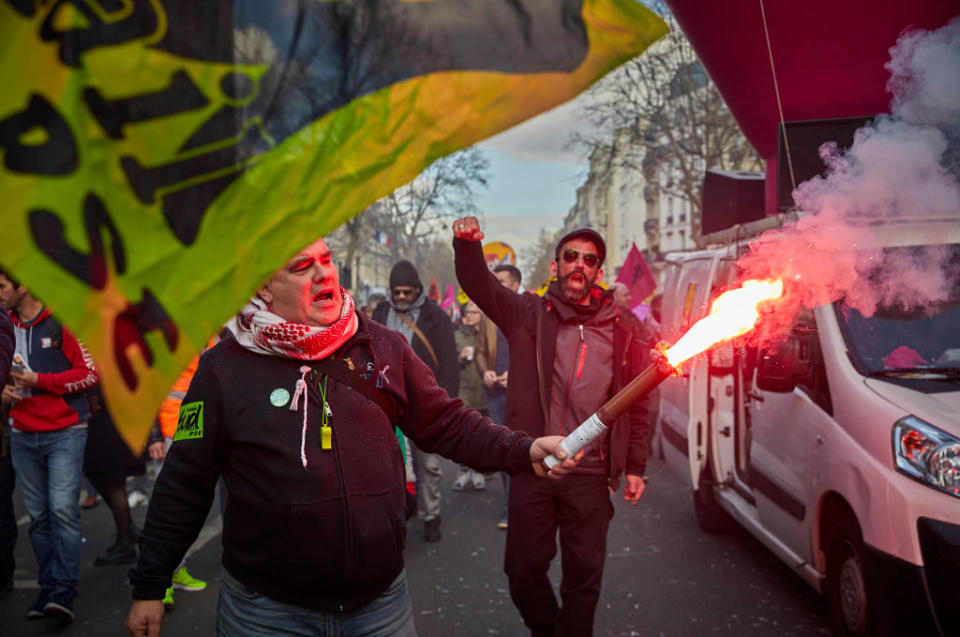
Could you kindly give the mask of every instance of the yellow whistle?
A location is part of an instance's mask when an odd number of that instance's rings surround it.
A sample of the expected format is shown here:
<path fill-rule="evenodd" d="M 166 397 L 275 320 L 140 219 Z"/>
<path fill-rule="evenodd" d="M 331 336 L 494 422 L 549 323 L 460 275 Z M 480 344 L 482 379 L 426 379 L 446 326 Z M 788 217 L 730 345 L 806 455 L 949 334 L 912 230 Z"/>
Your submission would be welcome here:
<path fill-rule="evenodd" d="M 332 449 L 332 428 L 328 426 L 323 426 L 325 427 L 321 427 L 321 446 L 323 450 L 328 450 Z"/>

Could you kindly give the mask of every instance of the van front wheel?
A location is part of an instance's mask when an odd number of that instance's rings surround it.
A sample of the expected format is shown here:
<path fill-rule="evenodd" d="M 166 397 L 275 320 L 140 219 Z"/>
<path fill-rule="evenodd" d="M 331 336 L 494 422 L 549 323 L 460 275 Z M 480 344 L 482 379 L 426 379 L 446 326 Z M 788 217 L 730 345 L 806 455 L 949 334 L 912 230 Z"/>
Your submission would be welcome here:
<path fill-rule="evenodd" d="M 849 513 L 839 519 L 828 548 L 827 561 L 826 593 L 835 635 L 847 637 L 860 637 L 870 634 L 871 598 L 865 575 L 865 556 L 862 537 L 858 525 Z"/>

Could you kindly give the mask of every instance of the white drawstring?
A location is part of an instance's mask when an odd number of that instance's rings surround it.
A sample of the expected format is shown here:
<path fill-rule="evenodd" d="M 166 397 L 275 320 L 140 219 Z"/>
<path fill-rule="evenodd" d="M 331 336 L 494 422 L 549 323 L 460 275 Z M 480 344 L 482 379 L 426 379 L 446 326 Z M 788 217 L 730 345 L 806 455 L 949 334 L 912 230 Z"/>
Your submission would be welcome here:
<path fill-rule="evenodd" d="M 303 409 L 303 422 L 301 440 L 301 460 L 304 468 L 306 469 L 308 464 L 305 451 L 305 439 L 308 419 L 307 408 L 309 400 L 306 394 L 307 383 L 305 379 L 307 374 L 312 370 L 308 365 L 300 366 L 301 378 L 297 380 L 293 397 L 290 407 L 291 412 L 298 410 L 298 403 L 301 396 L 304 398 Z"/>

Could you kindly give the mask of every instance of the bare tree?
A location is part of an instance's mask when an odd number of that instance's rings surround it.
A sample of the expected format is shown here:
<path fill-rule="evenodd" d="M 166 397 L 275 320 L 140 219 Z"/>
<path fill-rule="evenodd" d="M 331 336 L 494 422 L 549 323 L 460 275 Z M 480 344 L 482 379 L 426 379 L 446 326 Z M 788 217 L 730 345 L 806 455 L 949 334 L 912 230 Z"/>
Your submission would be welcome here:
<path fill-rule="evenodd" d="M 639 171 L 646 180 L 648 204 L 661 194 L 674 196 L 690 203 L 694 218 L 694 236 L 699 236 L 703 174 L 706 169 L 737 170 L 756 170 L 762 168 L 762 159 L 745 138 L 719 93 L 698 60 L 689 42 L 671 16 L 665 13 L 662 17 L 671 27 L 670 33 L 662 40 L 600 81 L 591 91 L 591 97 L 581 109 L 581 114 L 592 126 L 592 131 L 575 133 L 570 142 L 592 153 L 599 149 L 609 159 L 608 168 L 618 167 Z"/>
<path fill-rule="evenodd" d="M 427 256 L 433 258 L 429 251 L 424 249 L 431 237 L 449 233 L 449 222 L 460 216 L 477 214 L 478 210 L 474 202 L 478 188 L 488 186 L 489 162 L 479 149 L 473 147 L 442 158 L 436 161 L 412 182 L 399 188 L 378 203 L 382 223 L 395 231 L 395 241 L 399 252 L 419 267 Z"/>
<path fill-rule="evenodd" d="M 425 285 L 429 285 L 430 279 L 436 276 L 441 296 L 449 283 L 455 283 L 452 252 L 450 245 L 450 222 L 457 217 L 478 212 L 474 202 L 478 189 L 487 185 L 489 162 L 479 149 L 470 148 L 436 161 L 413 181 L 373 204 L 326 237 L 328 243 L 345 265 L 356 265 L 358 254 L 369 268 L 371 263 L 384 277 L 394 263 L 402 258 L 408 259 L 417 266 Z M 376 241 L 378 233 L 389 236 L 391 240 L 389 247 Z"/>
<path fill-rule="evenodd" d="M 359 287 L 358 272 L 354 265 L 356 261 L 356 256 L 361 248 L 370 245 L 377 246 L 376 242 L 370 240 L 374 235 L 376 226 L 371 226 L 370 219 L 361 213 L 345 222 L 338 232 L 332 233 L 328 239 L 328 243 L 345 265 L 350 268 L 351 279 L 350 283 L 355 289 Z M 373 254 L 379 252 L 372 248 Z"/>
<path fill-rule="evenodd" d="M 342 264 L 351 268 L 351 283 L 355 289 L 359 289 L 360 282 L 357 278 L 359 272 L 357 266 L 361 258 L 368 272 L 372 276 L 371 270 L 385 277 L 393 263 L 401 257 L 401 251 L 395 241 L 388 246 L 377 241 L 378 232 L 394 238 L 395 231 L 380 202 L 375 202 L 361 213 L 348 220 L 339 228 L 327 235 L 326 241 L 334 252 L 336 260 Z"/>
<path fill-rule="evenodd" d="M 452 233 L 448 232 L 430 238 L 424 242 L 421 248 L 423 254 L 428 256 L 416 265 L 425 291 L 429 291 L 431 279 L 436 279 L 440 300 L 442 301 L 449 285 L 453 284 L 456 291 L 460 287 L 455 275 L 454 258 L 451 239 Z"/>
<path fill-rule="evenodd" d="M 524 274 L 524 285 L 526 289 L 535 290 L 545 283 L 550 277 L 550 263 L 555 257 L 554 249 L 557 241 L 561 235 L 562 230 L 549 230 L 544 228 L 540 231 L 537 241 L 523 253 L 523 262 L 529 266 Z"/>

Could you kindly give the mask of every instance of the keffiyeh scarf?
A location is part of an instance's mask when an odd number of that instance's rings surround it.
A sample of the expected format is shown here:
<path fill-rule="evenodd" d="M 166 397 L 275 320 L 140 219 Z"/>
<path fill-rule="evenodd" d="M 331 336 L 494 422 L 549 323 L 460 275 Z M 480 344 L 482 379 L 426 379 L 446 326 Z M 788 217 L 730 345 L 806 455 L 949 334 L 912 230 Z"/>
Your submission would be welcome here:
<path fill-rule="evenodd" d="M 343 300 L 341 316 L 334 324 L 325 327 L 311 326 L 287 321 L 268 310 L 266 304 L 258 297 L 253 297 L 230 323 L 229 327 L 240 345 L 255 353 L 275 355 L 302 360 L 315 360 L 325 358 L 334 352 L 357 332 L 358 324 L 353 298 L 341 287 Z"/>

